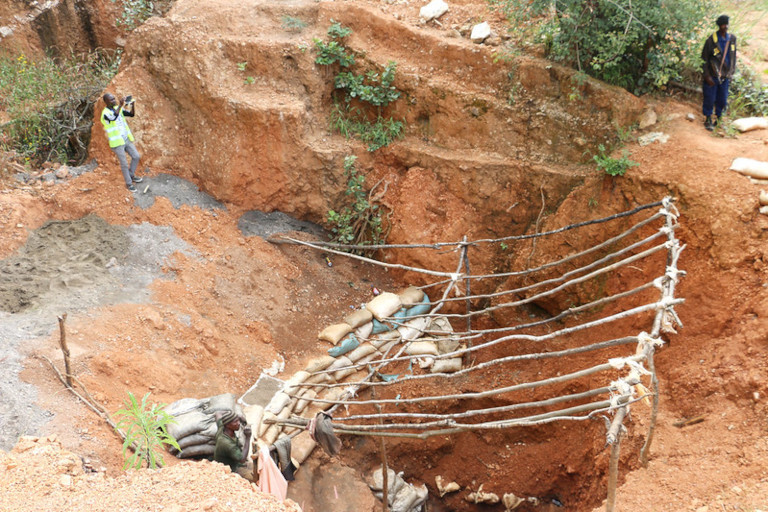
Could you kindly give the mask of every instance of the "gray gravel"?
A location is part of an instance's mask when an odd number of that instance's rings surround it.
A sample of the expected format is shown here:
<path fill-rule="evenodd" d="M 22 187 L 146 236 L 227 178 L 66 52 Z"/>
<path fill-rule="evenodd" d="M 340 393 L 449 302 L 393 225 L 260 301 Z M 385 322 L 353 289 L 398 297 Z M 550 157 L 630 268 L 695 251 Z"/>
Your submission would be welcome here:
<path fill-rule="evenodd" d="M 37 392 L 34 387 L 21 381 L 19 377 L 27 350 L 33 350 L 58 327 L 57 317 L 65 312 L 71 315 L 97 306 L 120 303 L 140 303 L 150 300 L 150 291 L 146 288 L 155 278 L 173 278 L 162 270 L 174 252 L 180 251 L 192 257 L 199 256 L 174 234 L 173 228 L 144 223 L 126 228 L 119 227 L 126 242 L 127 249 L 124 254 L 113 258 L 84 257 L 84 247 L 89 247 L 88 255 L 104 253 L 98 241 L 106 239 L 97 231 L 100 224 L 114 236 L 115 226 L 95 223 L 92 217 L 75 221 L 59 230 L 66 239 L 52 239 L 48 227 L 48 241 L 65 253 L 61 256 L 70 264 L 60 267 L 61 273 L 49 272 L 48 277 L 54 286 L 33 297 L 33 305 L 18 313 L 0 312 L 0 450 L 11 450 L 19 435 L 36 435 L 53 414 L 36 406 Z M 34 270 L 45 264 L 50 256 L 41 243 L 38 251 L 26 246 L 8 259 L 24 257 L 29 264 L 24 266 Z M 96 240 L 94 244 L 83 243 L 91 239 Z M 81 226 L 88 221 L 88 230 Z M 77 239 L 79 237 L 92 237 L 87 240 Z M 32 234 L 29 239 L 33 241 L 37 238 Z M 58 220 L 57 225 L 66 224 Z"/>
<path fill-rule="evenodd" d="M 182 178 L 167 174 L 160 174 L 155 177 L 145 177 L 142 183 L 135 184 L 138 191 L 134 193 L 135 202 L 141 209 L 149 209 L 154 203 L 156 197 L 160 196 L 168 198 L 174 207 L 178 209 L 183 205 L 196 206 L 202 209 L 212 210 L 226 208 L 222 204 L 206 193 L 199 190 L 197 186 L 191 182 Z"/>
<path fill-rule="evenodd" d="M 244 213 L 238 221 L 238 227 L 243 234 L 247 236 L 259 236 L 265 238 L 277 233 L 281 233 L 293 231 L 297 231 L 309 233 L 323 239 L 327 236 L 325 230 L 320 226 L 311 222 L 298 220 L 282 212 L 278 212 L 266 213 L 254 210 Z"/>

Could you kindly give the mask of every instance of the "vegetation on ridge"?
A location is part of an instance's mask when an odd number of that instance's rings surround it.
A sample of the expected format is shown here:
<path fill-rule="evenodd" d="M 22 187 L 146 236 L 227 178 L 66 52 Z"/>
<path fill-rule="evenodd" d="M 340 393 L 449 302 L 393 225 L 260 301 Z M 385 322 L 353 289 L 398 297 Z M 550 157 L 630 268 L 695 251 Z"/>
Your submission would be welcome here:
<path fill-rule="evenodd" d="M 331 19 L 332 23 L 327 32 L 328 41 L 314 40 L 317 55 L 315 63 L 326 66 L 338 65 L 339 70 L 334 79 L 335 90 L 339 93 L 334 97 L 335 104 L 331 117 L 331 128 L 347 137 L 353 136 L 366 143 L 369 151 L 374 151 L 389 144 L 403 135 L 404 123 L 382 115 L 382 109 L 399 98 L 401 94 L 393 84 L 396 73 L 396 63 L 390 60 L 382 72 L 373 69 L 361 74 L 355 72 L 351 69 L 356 63 L 356 56 L 344 44 L 344 39 L 353 32 Z"/>

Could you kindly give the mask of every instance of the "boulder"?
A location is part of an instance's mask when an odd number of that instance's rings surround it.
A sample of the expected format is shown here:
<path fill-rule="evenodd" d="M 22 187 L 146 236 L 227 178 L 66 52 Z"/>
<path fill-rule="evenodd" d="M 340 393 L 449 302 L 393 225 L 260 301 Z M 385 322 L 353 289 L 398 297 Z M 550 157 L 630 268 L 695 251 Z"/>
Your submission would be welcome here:
<path fill-rule="evenodd" d="M 448 4 L 442 0 L 432 0 L 430 3 L 422 7 L 419 12 L 419 16 L 426 21 L 439 18 L 449 10 Z"/>
<path fill-rule="evenodd" d="M 487 21 L 473 26 L 471 33 L 470 38 L 472 42 L 479 44 L 486 40 L 491 34 L 491 30 L 490 26 Z"/>

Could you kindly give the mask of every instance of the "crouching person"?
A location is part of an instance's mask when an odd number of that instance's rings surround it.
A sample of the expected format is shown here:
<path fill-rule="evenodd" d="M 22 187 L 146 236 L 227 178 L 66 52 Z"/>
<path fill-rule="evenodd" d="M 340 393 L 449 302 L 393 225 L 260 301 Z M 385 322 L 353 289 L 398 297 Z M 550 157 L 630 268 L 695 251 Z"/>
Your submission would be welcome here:
<path fill-rule="evenodd" d="M 245 478 L 249 480 L 253 480 L 253 468 L 252 461 L 246 462 L 251 441 L 251 427 L 246 425 L 243 429 L 245 439 L 242 445 L 236 432 L 241 428 L 241 423 L 240 419 L 234 411 L 216 412 L 216 421 L 218 429 L 215 439 L 215 443 L 214 460 L 223 464 L 229 465 L 232 471 L 237 473 Z"/>

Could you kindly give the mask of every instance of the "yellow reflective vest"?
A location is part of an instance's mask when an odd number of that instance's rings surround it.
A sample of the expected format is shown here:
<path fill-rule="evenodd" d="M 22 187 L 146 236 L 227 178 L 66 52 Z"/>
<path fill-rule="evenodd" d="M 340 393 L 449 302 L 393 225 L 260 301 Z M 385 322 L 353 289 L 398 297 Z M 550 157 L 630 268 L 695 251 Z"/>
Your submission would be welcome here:
<path fill-rule="evenodd" d="M 101 121 L 107 136 L 110 148 L 121 146 L 126 143 L 120 131 L 118 120 L 121 117 L 125 125 L 129 141 L 133 142 L 135 140 L 127 123 L 124 118 L 122 108 L 121 106 L 118 110 L 118 114 L 114 121 L 107 121 L 106 114 L 114 115 L 114 112 L 109 107 L 105 107 L 102 112 L 101 117 Z"/>

